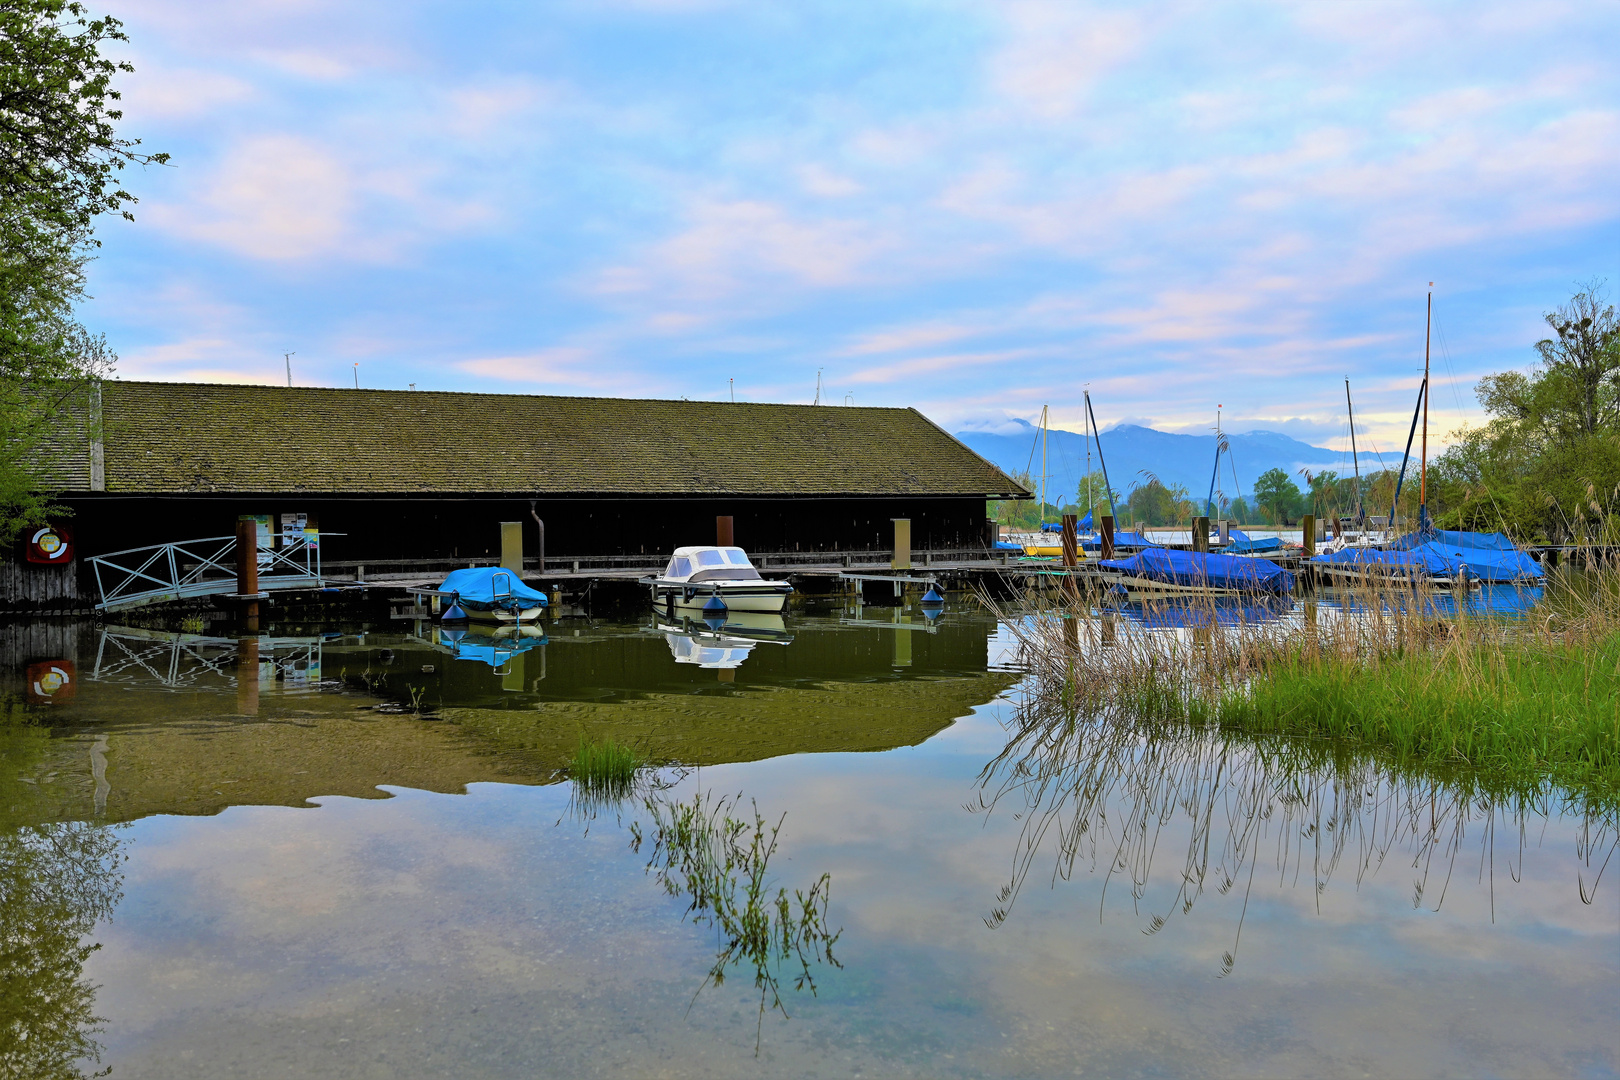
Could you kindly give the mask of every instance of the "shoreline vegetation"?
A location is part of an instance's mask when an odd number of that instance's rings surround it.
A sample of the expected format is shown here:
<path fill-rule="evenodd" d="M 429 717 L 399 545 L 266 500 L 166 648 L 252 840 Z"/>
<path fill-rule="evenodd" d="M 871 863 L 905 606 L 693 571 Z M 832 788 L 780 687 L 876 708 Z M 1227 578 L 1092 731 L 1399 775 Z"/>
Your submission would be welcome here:
<path fill-rule="evenodd" d="M 1024 723 L 1112 721 L 1129 727 L 1170 723 L 1234 734 L 1341 740 L 1419 767 L 1484 771 L 1525 792 L 1550 781 L 1596 807 L 1620 809 L 1620 564 L 1594 559 L 1595 570 L 1551 572 L 1539 605 L 1525 618 L 1447 611 L 1449 597 L 1407 587 L 1375 587 L 1334 592 L 1332 607 L 1306 597 L 1299 618 L 1283 621 L 1234 619 L 1214 598 L 1176 603 L 1180 631 L 1146 630 L 1072 592 L 1050 599 L 1030 597 L 1021 611 L 985 600 L 1013 631 L 1028 675 Z"/>

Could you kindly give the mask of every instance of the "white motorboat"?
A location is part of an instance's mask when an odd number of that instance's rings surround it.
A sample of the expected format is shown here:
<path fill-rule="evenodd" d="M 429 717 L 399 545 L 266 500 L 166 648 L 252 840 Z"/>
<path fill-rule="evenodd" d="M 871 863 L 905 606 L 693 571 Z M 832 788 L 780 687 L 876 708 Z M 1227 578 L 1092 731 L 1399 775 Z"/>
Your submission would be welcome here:
<path fill-rule="evenodd" d="M 642 580 L 652 588 L 655 606 L 703 609 L 717 599 L 728 612 L 781 613 L 793 588 L 787 581 L 763 579 L 741 548 L 712 546 L 677 547 L 663 575 Z"/>

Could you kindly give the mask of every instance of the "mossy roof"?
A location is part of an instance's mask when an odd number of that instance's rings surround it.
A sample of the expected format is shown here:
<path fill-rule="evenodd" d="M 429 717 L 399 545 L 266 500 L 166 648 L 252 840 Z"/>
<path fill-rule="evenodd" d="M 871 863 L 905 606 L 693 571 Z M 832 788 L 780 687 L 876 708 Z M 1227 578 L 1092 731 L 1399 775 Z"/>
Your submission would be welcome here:
<path fill-rule="evenodd" d="M 622 495 L 807 495 L 1028 497 L 1023 488 L 914 409 L 408 391 L 358 390 L 117 381 L 102 384 L 105 484 L 108 493 L 248 492 L 455 493 L 529 492 Z M 65 477 L 71 489 L 84 490 L 88 480 L 75 471 Z"/>

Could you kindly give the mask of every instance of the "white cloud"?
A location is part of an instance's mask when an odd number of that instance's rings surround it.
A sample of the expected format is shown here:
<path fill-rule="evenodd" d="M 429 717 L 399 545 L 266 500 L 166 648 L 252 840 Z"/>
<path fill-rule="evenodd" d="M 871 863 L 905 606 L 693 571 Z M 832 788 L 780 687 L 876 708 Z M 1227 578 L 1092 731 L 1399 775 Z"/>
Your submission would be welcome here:
<path fill-rule="evenodd" d="M 351 218 L 357 208 L 353 172 L 332 153 L 312 140 L 296 135 L 256 135 L 233 147 L 191 201 L 150 204 L 145 214 L 159 228 L 221 246 L 253 260 L 298 261 L 343 252 L 356 241 L 351 232 Z"/>
<path fill-rule="evenodd" d="M 1149 33 L 1142 15 L 1132 10 L 1062 0 L 1035 0 L 1000 5 L 998 9 L 1006 23 L 1006 39 L 1001 49 L 991 57 L 987 65 L 991 86 L 1001 94 L 1045 120 L 1065 120 L 1081 108 L 1095 83 L 1137 55 Z"/>

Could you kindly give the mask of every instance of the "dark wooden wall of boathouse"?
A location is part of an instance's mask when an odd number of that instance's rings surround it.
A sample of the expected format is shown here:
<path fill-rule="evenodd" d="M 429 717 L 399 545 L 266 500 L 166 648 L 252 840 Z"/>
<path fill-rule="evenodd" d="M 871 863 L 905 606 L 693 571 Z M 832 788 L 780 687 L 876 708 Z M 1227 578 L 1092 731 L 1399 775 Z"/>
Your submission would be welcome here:
<path fill-rule="evenodd" d="M 882 551 L 893 547 L 893 518 L 909 518 L 914 549 L 985 549 L 990 539 L 983 498 L 853 498 L 788 496 L 777 498 L 537 499 L 533 507 L 545 524 L 547 557 L 644 554 L 663 555 L 680 545 L 714 543 L 716 516 L 732 516 L 735 543 L 753 551 Z M 523 522 L 526 552 L 535 554 L 539 534 L 526 497 L 288 495 L 273 493 L 260 495 L 194 495 L 122 497 L 83 493 L 66 497 L 80 557 L 179 540 L 230 535 L 242 514 L 308 514 L 324 535 L 322 550 L 324 560 L 431 559 L 498 556 L 500 522 Z"/>

